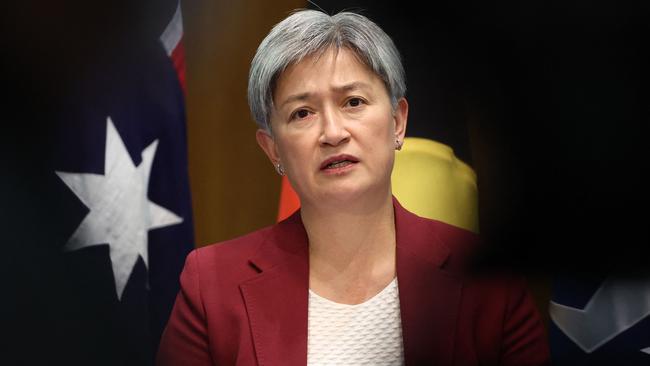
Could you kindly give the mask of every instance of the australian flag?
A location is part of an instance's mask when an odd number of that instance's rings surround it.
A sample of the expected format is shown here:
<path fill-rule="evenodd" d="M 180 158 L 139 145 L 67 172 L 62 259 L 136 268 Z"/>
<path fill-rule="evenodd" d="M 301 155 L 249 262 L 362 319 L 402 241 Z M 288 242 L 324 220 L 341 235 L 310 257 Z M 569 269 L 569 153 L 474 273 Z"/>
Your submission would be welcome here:
<path fill-rule="evenodd" d="M 34 79 L 15 78 L 22 104 L 14 106 L 15 127 L 4 140 L 9 143 L 3 157 L 11 156 L 8 179 L 4 179 L 2 191 L 6 196 L 2 222 L 12 224 L 6 232 L 7 264 L 3 278 L 9 283 L 3 316 L 7 316 L 5 333 L 10 340 L 7 354 L 12 365 L 152 365 L 159 340 L 179 288 L 178 279 L 186 255 L 193 247 L 193 229 L 189 191 L 183 82 L 182 27 L 180 7 L 177 2 L 163 1 L 154 5 L 143 2 L 119 2 L 108 4 L 79 5 L 75 10 L 61 15 L 56 28 L 48 29 L 40 23 L 31 25 L 36 43 L 29 56 L 32 65 L 23 64 L 18 70 Z M 58 14 L 31 14 L 41 20 Z M 19 38 L 19 43 L 35 41 Z"/>
<path fill-rule="evenodd" d="M 554 294 L 550 306 L 550 340 L 554 365 L 566 366 L 624 365 L 637 366 L 650 364 L 650 275 L 615 275 L 601 276 L 592 274 L 581 276 L 559 276 L 554 286 Z"/>

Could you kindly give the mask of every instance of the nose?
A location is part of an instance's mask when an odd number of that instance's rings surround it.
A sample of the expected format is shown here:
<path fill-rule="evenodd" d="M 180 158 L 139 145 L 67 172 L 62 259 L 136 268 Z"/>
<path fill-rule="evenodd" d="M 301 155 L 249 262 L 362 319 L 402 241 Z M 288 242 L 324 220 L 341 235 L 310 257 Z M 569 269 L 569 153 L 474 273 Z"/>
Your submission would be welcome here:
<path fill-rule="evenodd" d="M 322 114 L 321 125 L 321 133 L 319 139 L 320 146 L 328 145 L 329 146 L 337 146 L 350 140 L 350 133 L 346 128 L 344 118 L 333 111 L 327 111 Z"/>

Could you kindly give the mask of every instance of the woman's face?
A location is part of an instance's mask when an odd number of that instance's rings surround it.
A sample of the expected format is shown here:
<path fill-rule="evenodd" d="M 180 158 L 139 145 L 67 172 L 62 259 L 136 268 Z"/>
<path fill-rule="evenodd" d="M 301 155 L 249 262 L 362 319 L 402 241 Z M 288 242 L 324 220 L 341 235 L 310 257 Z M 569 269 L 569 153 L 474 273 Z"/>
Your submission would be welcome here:
<path fill-rule="evenodd" d="M 391 107 L 390 97 L 382 80 L 356 58 L 351 51 L 343 48 L 338 51 L 328 50 L 320 58 L 310 57 L 287 68 L 278 78 L 274 94 L 274 109 L 271 116 L 273 138 L 260 129 L 257 134 L 257 140 L 273 163 L 281 162 L 291 183 L 303 203 L 349 202 L 366 194 L 386 194 L 390 192 L 390 177 L 393 165 L 396 139 L 403 141 L 408 110 L 406 99 L 400 100 L 394 112 Z"/>

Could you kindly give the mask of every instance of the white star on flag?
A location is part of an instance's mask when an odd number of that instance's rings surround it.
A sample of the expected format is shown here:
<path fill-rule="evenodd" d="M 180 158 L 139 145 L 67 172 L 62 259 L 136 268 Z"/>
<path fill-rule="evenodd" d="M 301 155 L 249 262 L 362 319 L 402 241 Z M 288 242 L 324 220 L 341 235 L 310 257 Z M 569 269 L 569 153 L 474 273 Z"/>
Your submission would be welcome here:
<path fill-rule="evenodd" d="M 63 248 L 70 251 L 101 244 L 108 244 L 110 248 L 110 256 L 116 288 L 117 297 L 121 300 L 124 289 L 138 258 L 142 258 L 148 267 L 148 231 L 154 229 L 181 223 L 183 218 L 149 200 L 147 195 L 150 173 L 159 140 L 154 141 L 141 152 L 142 162 L 136 167 L 131 159 L 123 141 L 109 116 L 107 122 L 104 174 L 55 172 L 90 210 Z"/>

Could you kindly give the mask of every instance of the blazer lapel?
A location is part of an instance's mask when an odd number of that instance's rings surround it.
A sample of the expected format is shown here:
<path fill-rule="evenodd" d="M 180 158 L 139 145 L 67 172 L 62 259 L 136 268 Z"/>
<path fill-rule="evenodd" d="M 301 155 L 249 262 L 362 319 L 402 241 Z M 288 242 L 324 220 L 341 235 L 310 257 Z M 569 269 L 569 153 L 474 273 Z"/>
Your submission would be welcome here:
<path fill-rule="evenodd" d="M 308 254 L 308 241 L 298 212 L 271 230 L 269 237 L 262 245 L 250 262 L 260 273 L 258 276 L 241 284 L 240 286 L 249 318 L 255 351 L 259 365 L 305 365 L 307 361 L 307 325 L 309 273 Z"/>
<path fill-rule="evenodd" d="M 406 365 L 451 365 L 453 361 L 455 331 L 461 296 L 461 280 L 441 269 L 449 255 L 449 249 L 440 238 L 429 222 L 421 219 L 405 210 L 395 201 L 395 213 L 397 244 L 397 269 L 405 360 Z"/>
<path fill-rule="evenodd" d="M 449 257 L 449 249 L 429 221 L 423 220 L 405 210 L 394 199 L 397 243 L 397 270 L 405 360 L 407 365 L 433 364 L 438 365 L 452 365 L 454 339 L 462 288 L 460 279 L 441 269 Z M 271 230 L 268 238 L 249 262 L 260 272 L 258 276 L 244 282 L 240 286 L 249 318 L 258 365 L 305 365 L 307 361 L 307 337 L 309 265 L 308 239 L 298 212 Z"/>

